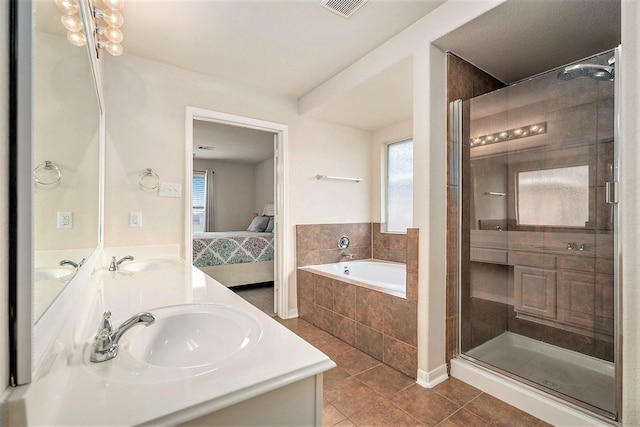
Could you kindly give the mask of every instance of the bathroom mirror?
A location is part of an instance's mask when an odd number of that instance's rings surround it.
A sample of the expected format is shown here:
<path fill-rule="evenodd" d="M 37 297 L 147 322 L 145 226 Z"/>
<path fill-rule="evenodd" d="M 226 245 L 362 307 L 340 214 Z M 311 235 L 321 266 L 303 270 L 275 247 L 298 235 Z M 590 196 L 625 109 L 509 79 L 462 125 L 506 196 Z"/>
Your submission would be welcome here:
<path fill-rule="evenodd" d="M 9 383 L 14 386 L 29 383 L 34 372 L 48 353 L 58 331 L 70 312 L 83 280 L 87 280 L 98 261 L 98 251 L 102 238 L 102 199 L 104 175 L 104 113 L 95 44 L 92 37 L 93 30 L 88 0 L 78 0 L 79 15 L 87 46 L 75 47 L 68 43 L 54 0 L 26 0 L 9 2 L 10 55 L 9 72 L 10 87 L 9 100 L 9 266 L 8 283 L 9 321 L 8 330 L 9 352 Z M 88 262 L 76 269 L 71 263 L 79 264 L 85 257 Z M 69 260 L 68 265 L 60 265 L 61 260 Z"/>
<path fill-rule="evenodd" d="M 99 187 L 100 107 L 86 45 L 79 47 L 72 45 L 67 39 L 67 31 L 61 23 L 62 12 L 57 8 L 54 0 L 36 0 L 32 2 L 34 13 L 32 40 L 33 57 L 32 68 L 32 136 L 33 204 L 32 210 L 33 238 L 33 294 L 32 321 L 36 322 L 74 276 L 83 259 L 88 258 L 99 243 Z M 60 266 L 62 260 L 70 261 Z"/>

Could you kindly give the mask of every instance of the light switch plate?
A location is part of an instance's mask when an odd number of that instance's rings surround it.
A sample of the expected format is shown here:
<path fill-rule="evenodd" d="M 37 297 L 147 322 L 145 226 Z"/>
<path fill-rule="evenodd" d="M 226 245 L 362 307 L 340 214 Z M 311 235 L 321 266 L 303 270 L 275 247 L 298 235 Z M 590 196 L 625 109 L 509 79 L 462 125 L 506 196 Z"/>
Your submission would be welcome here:
<path fill-rule="evenodd" d="M 133 228 L 137 228 L 142 227 L 142 213 L 140 212 L 130 212 L 129 219 L 129 227 Z"/>
<path fill-rule="evenodd" d="M 159 197 L 173 197 L 177 198 L 181 197 L 181 184 L 177 183 L 160 183 L 159 190 Z"/>
<path fill-rule="evenodd" d="M 71 229 L 73 226 L 73 217 L 72 212 L 57 212 L 57 228 L 60 229 Z"/>

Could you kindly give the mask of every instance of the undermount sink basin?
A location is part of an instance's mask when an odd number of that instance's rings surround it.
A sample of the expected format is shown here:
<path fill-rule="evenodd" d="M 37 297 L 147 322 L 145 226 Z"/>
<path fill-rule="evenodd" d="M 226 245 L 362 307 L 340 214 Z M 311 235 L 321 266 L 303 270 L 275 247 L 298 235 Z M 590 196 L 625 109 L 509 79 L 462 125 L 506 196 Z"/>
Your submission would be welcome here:
<path fill-rule="evenodd" d="M 218 304 L 186 304 L 147 310 L 156 317 L 155 322 L 147 326 L 135 326 L 123 335 L 118 346 L 118 356 L 105 362 L 97 363 L 89 362 L 92 339 L 88 345 L 84 354 L 85 367 L 98 376 L 117 381 L 135 383 L 156 383 L 176 380 L 211 372 L 227 364 L 231 364 L 244 352 L 249 351 L 259 340 L 262 335 L 262 328 L 257 320 L 243 311 L 230 306 Z M 114 328 L 122 323 L 115 321 Z"/>
<path fill-rule="evenodd" d="M 71 279 L 75 275 L 76 271 L 74 268 L 68 267 L 43 267 L 34 269 L 34 281 L 58 280 L 62 281 L 66 281 Z"/>
<path fill-rule="evenodd" d="M 136 272 L 161 270 L 169 268 L 174 267 L 181 264 L 181 260 L 169 259 L 148 259 L 150 260 L 145 260 L 126 262 L 122 263 L 119 267 L 120 271 L 130 272 L 134 273 Z"/>

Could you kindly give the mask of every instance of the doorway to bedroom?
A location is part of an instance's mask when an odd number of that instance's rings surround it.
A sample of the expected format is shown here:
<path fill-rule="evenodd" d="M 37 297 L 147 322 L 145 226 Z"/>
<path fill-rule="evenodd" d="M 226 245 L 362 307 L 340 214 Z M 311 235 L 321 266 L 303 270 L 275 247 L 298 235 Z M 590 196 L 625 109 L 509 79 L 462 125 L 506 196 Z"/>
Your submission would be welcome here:
<path fill-rule="evenodd" d="M 283 209 L 282 191 L 283 177 L 277 173 L 281 160 L 279 147 L 284 143 L 286 132 L 280 125 L 204 110 L 187 108 L 187 169 L 191 185 L 186 214 L 187 240 L 184 245 L 194 266 L 230 289 L 269 315 L 285 317 L 282 284 L 279 265 L 281 261 L 281 225 Z"/>

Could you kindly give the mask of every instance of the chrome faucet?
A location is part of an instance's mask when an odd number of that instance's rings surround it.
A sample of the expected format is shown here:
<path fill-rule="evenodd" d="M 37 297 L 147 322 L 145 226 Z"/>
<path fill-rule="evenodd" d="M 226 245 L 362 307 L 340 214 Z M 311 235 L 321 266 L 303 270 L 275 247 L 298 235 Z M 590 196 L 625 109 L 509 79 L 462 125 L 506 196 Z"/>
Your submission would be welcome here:
<path fill-rule="evenodd" d="M 125 261 L 133 261 L 135 257 L 131 256 L 126 256 L 117 261 L 116 260 L 115 256 L 113 256 L 109 267 L 108 271 L 117 271 L 119 268 L 120 264 L 124 262 Z"/>
<path fill-rule="evenodd" d="M 86 260 L 86 258 L 84 258 L 78 263 L 76 263 L 72 261 L 67 259 L 60 261 L 59 265 L 62 266 L 66 265 L 70 265 L 77 270 L 77 269 L 81 267 Z"/>
<path fill-rule="evenodd" d="M 110 321 L 111 313 L 107 310 L 103 315 L 102 319 L 93 343 L 90 357 L 90 361 L 95 363 L 109 360 L 117 356 L 118 342 L 124 333 L 134 326 L 141 324 L 147 326 L 155 322 L 155 317 L 152 313 L 144 312 L 138 313 L 127 320 L 114 330 Z"/>
<path fill-rule="evenodd" d="M 341 256 L 346 258 L 348 259 L 352 259 L 354 258 L 354 254 L 350 252 L 346 251 L 343 251 L 341 254 Z"/>

